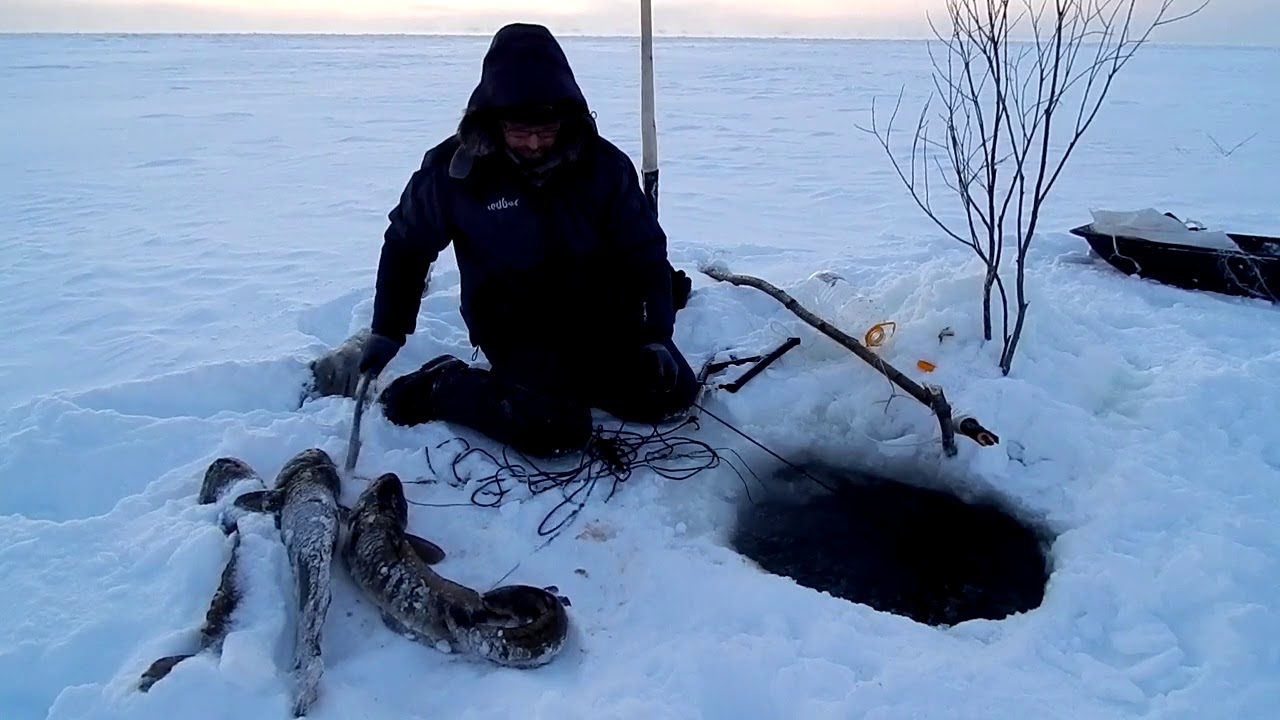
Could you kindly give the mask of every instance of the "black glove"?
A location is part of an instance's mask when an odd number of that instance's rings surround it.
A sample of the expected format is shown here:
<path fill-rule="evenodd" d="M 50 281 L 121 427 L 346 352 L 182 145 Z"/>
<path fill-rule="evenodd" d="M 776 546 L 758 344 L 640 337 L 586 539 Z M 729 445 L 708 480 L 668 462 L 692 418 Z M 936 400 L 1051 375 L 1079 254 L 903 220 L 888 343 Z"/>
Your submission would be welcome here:
<path fill-rule="evenodd" d="M 646 370 L 654 380 L 654 389 L 663 394 L 674 390 L 678 380 L 679 368 L 672 354 L 665 345 L 658 343 L 646 344 L 642 349 L 645 361 L 644 366 Z"/>
<path fill-rule="evenodd" d="M 375 375 L 380 373 L 399 351 L 401 344 L 390 338 L 377 334 L 371 334 L 364 344 L 361 359 L 359 365 L 359 370 L 362 375 L 368 373 Z"/>
<path fill-rule="evenodd" d="M 671 280 L 673 296 L 673 309 L 677 311 L 686 307 L 692 288 L 692 281 L 684 270 L 673 270 Z"/>

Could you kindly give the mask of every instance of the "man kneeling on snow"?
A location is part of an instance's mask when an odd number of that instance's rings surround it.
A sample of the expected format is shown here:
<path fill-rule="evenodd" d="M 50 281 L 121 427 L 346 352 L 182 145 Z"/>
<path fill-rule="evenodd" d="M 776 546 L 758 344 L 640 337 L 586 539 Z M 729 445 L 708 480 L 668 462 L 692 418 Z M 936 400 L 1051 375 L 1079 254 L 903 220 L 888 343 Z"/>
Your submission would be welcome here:
<path fill-rule="evenodd" d="M 483 350 L 492 369 L 477 368 L 447 354 L 390 383 L 379 398 L 387 418 L 400 426 L 440 420 L 464 425 L 530 455 L 551 456 L 582 449 L 590 438 L 593 406 L 628 421 L 657 424 L 690 407 L 699 389 L 695 374 L 672 340 L 674 314 L 686 301 L 690 281 L 668 263 L 665 234 L 639 184 L 633 162 L 600 134 L 559 43 L 540 25 L 512 24 L 496 33 L 484 59 L 482 73 L 456 133 L 428 151 L 390 215 L 378 268 L 371 332 L 359 362 L 360 373 L 380 374 L 414 331 L 427 271 L 452 241 L 460 272 L 462 314 L 473 344 Z"/>

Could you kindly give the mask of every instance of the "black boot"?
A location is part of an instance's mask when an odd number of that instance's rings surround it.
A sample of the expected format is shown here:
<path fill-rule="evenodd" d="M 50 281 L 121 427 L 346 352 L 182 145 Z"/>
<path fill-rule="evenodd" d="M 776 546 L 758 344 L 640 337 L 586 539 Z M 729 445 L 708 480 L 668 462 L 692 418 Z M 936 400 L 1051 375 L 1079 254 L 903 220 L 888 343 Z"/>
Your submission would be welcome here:
<path fill-rule="evenodd" d="M 388 421 L 401 426 L 413 426 L 437 419 L 438 415 L 433 398 L 440 381 L 451 373 L 466 369 L 468 364 L 453 356 L 445 354 L 432 359 L 416 371 L 397 378 L 386 387 L 378 398 Z"/>
<path fill-rule="evenodd" d="M 472 367 L 452 356 L 444 355 L 434 359 L 415 372 L 397 379 L 388 386 L 380 398 L 387 418 L 397 425 L 413 425 L 434 420 L 456 423 L 479 432 L 522 453 L 537 457 L 554 457 L 581 450 L 591 437 L 591 413 L 589 407 L 545 393 L 531 390 L 489 370 Z"/>

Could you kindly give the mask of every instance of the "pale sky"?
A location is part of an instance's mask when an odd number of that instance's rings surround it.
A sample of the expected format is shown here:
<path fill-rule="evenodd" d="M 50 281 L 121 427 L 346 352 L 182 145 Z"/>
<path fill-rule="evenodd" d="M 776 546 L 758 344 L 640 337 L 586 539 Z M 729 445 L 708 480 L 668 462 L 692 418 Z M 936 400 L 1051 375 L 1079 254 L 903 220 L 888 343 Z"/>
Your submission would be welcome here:
<path fill-rule="evenodd" d="M 545 22 L 558 34 L 637 35 L 639 0 L 295 0 L 0 0 L 0 32 L 314 32 L 337 33 L 491 33 L 507 21 Z M 702 35 L 795 35 L 815 37 L 928 37 L 926 11 L 941 16 L 946 0 L 652 0 L 655 31 L 661 34 Z M 1215 0 L 1196 18 L 1161 29 L 1158 41 L 1280 46 L 1280 0 Z M 1178 8 L 1190 9 L 1204 0 L 1176 0 Z M 1161 0 L 1138 0 L 1149 9 Z"/>

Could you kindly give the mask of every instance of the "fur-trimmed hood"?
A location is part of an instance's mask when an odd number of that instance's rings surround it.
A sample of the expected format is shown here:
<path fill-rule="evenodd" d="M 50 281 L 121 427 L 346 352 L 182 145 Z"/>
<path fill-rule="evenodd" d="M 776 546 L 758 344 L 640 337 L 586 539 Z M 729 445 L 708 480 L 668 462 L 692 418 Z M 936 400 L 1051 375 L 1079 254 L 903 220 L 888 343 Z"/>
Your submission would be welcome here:
<path fill-rule="evenodd" d="M 484 58 L 480 80 L 470 97 L 457 131 L 460 146 L 451 161 L 449 171 L 454 178 L 463 178 L 469 175 L 476 159 L 503 150 L 496 126 L 497 116 L 501 110 L 520 107 L 541 106 L 556 109 L 566 118 L 561 131 L 560 145 L 539 171 L 574 157 L 585 140 L 598 132 L 588 104 L 576 80 L 563 49 L 545 26 L 525 23 L 514 23 L 505 26 L 496 33 Z"/>

